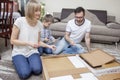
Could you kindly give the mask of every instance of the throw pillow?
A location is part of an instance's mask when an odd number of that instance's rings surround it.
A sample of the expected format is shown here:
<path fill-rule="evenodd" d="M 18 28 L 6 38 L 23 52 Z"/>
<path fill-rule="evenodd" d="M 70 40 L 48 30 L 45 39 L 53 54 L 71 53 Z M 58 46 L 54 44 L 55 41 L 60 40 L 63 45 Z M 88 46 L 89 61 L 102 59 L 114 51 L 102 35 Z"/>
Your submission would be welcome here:
<path fill-rule="evenodd" d="M 115 22 L 111 22 L 107 24 L 108 29 L 109 28 L 116 29 L 120 29 L 120 24 Z"/>
<path fill-rule="evenodd" d="M 74 13 L 73 12 L 69 15 L 68 16 L 68 17 L 62 20 L 61 21 L 61 22 L 66 23 L 70 20 L 74 18 Z"/>
<path fill-rule="evenodd" d="M 97 25 L 106 25 L 98 19 L 96 15 L 87 10 L 85 12 L 85 18 L 91 21 L 92 24 Z"/>

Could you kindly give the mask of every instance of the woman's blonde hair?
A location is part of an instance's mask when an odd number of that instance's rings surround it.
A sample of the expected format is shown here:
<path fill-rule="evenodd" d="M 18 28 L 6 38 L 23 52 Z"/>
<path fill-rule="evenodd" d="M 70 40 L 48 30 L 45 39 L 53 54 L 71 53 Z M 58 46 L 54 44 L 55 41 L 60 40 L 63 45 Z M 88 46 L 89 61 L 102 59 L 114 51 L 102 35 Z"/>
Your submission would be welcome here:
<path fill-rule="evenodd" d="M 25 16 L 31 19 L 35 18 L 34 17 L 35 10 L 36 11 L 40 10 L 39 11 L 41 10 L 41 6 L 40 3 L 35 0 L 29 0 L 26 6 L 25 11 Z"/>

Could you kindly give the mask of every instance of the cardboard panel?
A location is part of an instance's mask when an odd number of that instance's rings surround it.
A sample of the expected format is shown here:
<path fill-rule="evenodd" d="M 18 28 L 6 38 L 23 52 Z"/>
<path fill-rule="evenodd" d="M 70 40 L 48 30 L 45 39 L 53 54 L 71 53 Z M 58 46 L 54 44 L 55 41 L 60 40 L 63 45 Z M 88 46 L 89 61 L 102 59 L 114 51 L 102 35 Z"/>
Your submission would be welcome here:
<path fill-rule="evenodd" d="M 92 56 L 95 56 L 93 57 L 89 56 L 92 58 L 93 58 L 93 59 L 97 65 L 97 66 L 100 65 L 102 66 L 94 68 L 87 64 L 83 59 L 79 57 L 79 56 L 78 54 L 76 58 L 80 60 L 80 62 L 84 63 L 86 67 L 80 68 L 76 68 L 73 64 L 68 58 L 68 57 L 72 56 L 76 56 L 74 55 L 59 55 L 49 56 L 45 56 L 41 57 L 43 66 L 43 80 L 50 80 L 50 78 L 58 77 L 63 76 L 71 75 L 75 80 L 81 78 L 80 74 L 84 73 L 91 72 L 95 75 L 98 76 L 99 80 L 119 80 L 119 77 L 118 76 L 120 76 L 120 74 L 117 74 L 115 73 L 120 72 L 120 64 L 113 59 L 115 58 L 111 56 L 104 52 L 105 51 L 99 50 L 95 50 L 90 53 L 85 53 L 88 54 L 96 54 Z M 97 60 L 95 55 L 97 54 L 97 58 L 99 58 L 99 61 Z M 104 62 L 102 63 L 98 62 L 101 60 Z M 103 60 L 104 58 L 105 60 L 105 61 Z M 81 54 L 84 55 L 86 54 Z M 112 74 L 110 75 L 107 74 Z M 116 76 L 116 75 L 117 75 L 117 79 Z M 113 76 L 111 77 L 108 76 Z M 107 56 L 107 60 L 106 58 Z M 97 64 L 98 63 L 100 64 Z"/>
<path fill-rule="evenodd" d="M 50 56 L 52 57 L 48 56 L 50 57 L 41 57 L 43 66 L 43 78 L 44 80 L 48 80 L 53 77 L 62 76 L 67 75 L 71 75 L 75 78 L 81 77 L 80 76 L 79 77 L 80 73 L 90 72 L 89 71 L 87 67 L 83 68 L 75 68 L 75 67 L 70 61 L 67 57 L 68 56 Z"/>
<path fill-rule="evenodd" d="M 118 62 L 114 61 L 109 63 L 108 63 L 104 65 L 102 65 L 102 68 L 108 68 L 113 67 L 120 66 L 120 64 Z"/>
<path fill-rule="evenodd" d="M 90 71 L 86 68 L 76 68 L 78 69 L 74 68 L 76 69 L 63 70 L 59 71 L 54 71 L 48 72 L 49 76 L 52 77 L 62 76 L 67 75 L 72 75 L 76 74 L 80 75 L 78 74 L 88 72 Z"/>
<path fill-rule="evenodd" d="M 112 56 L 101 50 L 96 50 L 89 53 L 79 55 L 87 62 L 88 62 L 88 65 L 89 63 L 92 67 L 96 67 L 101 66 L 105 64 L 115 60 L 116 59 Z"/>
<path fill-rule="evenodd" d="M 43 62 L 46 66 L 47 68 L 48 73 L 49 72 L 54 71 L 52 72 L 57 71 L 65 70 L 74 69 L 74 67 L 68 59 L 64 57 L 57 57 L 59 58 L 54 58 L 44 59 Z M 67 66 L 66 64 L 67 62 Z"/>
<path fill-rule="evenodd" d="M 116 73 L 112 74 L 108 74 L 97 77 L 100 79 L 98 80 L 120 80 L 120 73 Z"/>

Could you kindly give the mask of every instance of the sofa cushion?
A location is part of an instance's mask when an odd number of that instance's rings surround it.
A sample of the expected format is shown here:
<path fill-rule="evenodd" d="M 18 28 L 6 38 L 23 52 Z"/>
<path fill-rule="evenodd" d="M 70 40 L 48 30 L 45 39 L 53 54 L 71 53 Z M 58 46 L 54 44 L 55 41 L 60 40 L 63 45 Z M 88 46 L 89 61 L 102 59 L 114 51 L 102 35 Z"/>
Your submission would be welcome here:
<path fill-rule="evenodd" d="M 60 31 L 65 32 L 67 23 L 58 22 L 50 25 L 50 29 L 54 31 Z"/>
<path fill-rule="evenodd" d="M 111 22 L 107 24 L 108 29 L 109 28 L 116 29 L 120 29 L 120 24 L 119 23 Z"/>
<path fill-rule="evenodd" d="M 112 36 L 116 37 L 120 37 L 120 29 L 115 29 L 109 28 L 106 26 L 96 25 L 92 25 L 91 34 L 94 35 L 92 34 L 101 35 Z"/>
<path fill-rule="evenodd" d="M 52 35 L 55 37 L 63 37 L 65 34 L 65 32 L 60 31 L 56 31 L 52 30 Z"/>
<path fill-rule="evenodd" d="M 119 41 L 119 37 L 114 36 L 110 36 L 102 35 L 92 34 L 94 35 L 90 35 L 91 39 L 91 41 L 96 42 L 108 43 L 111 42 L 118 42 Z"/>
<path fill-rule="evenodd" d="M 107 22 L 115 22 L 116 21 L 116 17 L 114 16 L 108 15 L 107 18 Z"/>

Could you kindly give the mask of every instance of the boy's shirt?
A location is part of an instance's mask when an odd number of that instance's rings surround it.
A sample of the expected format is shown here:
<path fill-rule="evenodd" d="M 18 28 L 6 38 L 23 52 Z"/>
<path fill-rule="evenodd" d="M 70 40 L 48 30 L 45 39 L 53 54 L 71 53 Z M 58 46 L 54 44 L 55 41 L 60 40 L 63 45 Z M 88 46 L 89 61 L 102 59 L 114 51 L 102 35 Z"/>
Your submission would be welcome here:
<path fill-rule="evenodd" d="M 49 39 L 48 43 L 47 41 L 46 44 L 52 44 L 53 43 L 55 39 L 51 34 L 51 30 L 49 28 L 45 28 L 43 27 L 41 31 L 41 42 L 42 40 L 44 43 L 44 39 L 47 38 Z"/>

